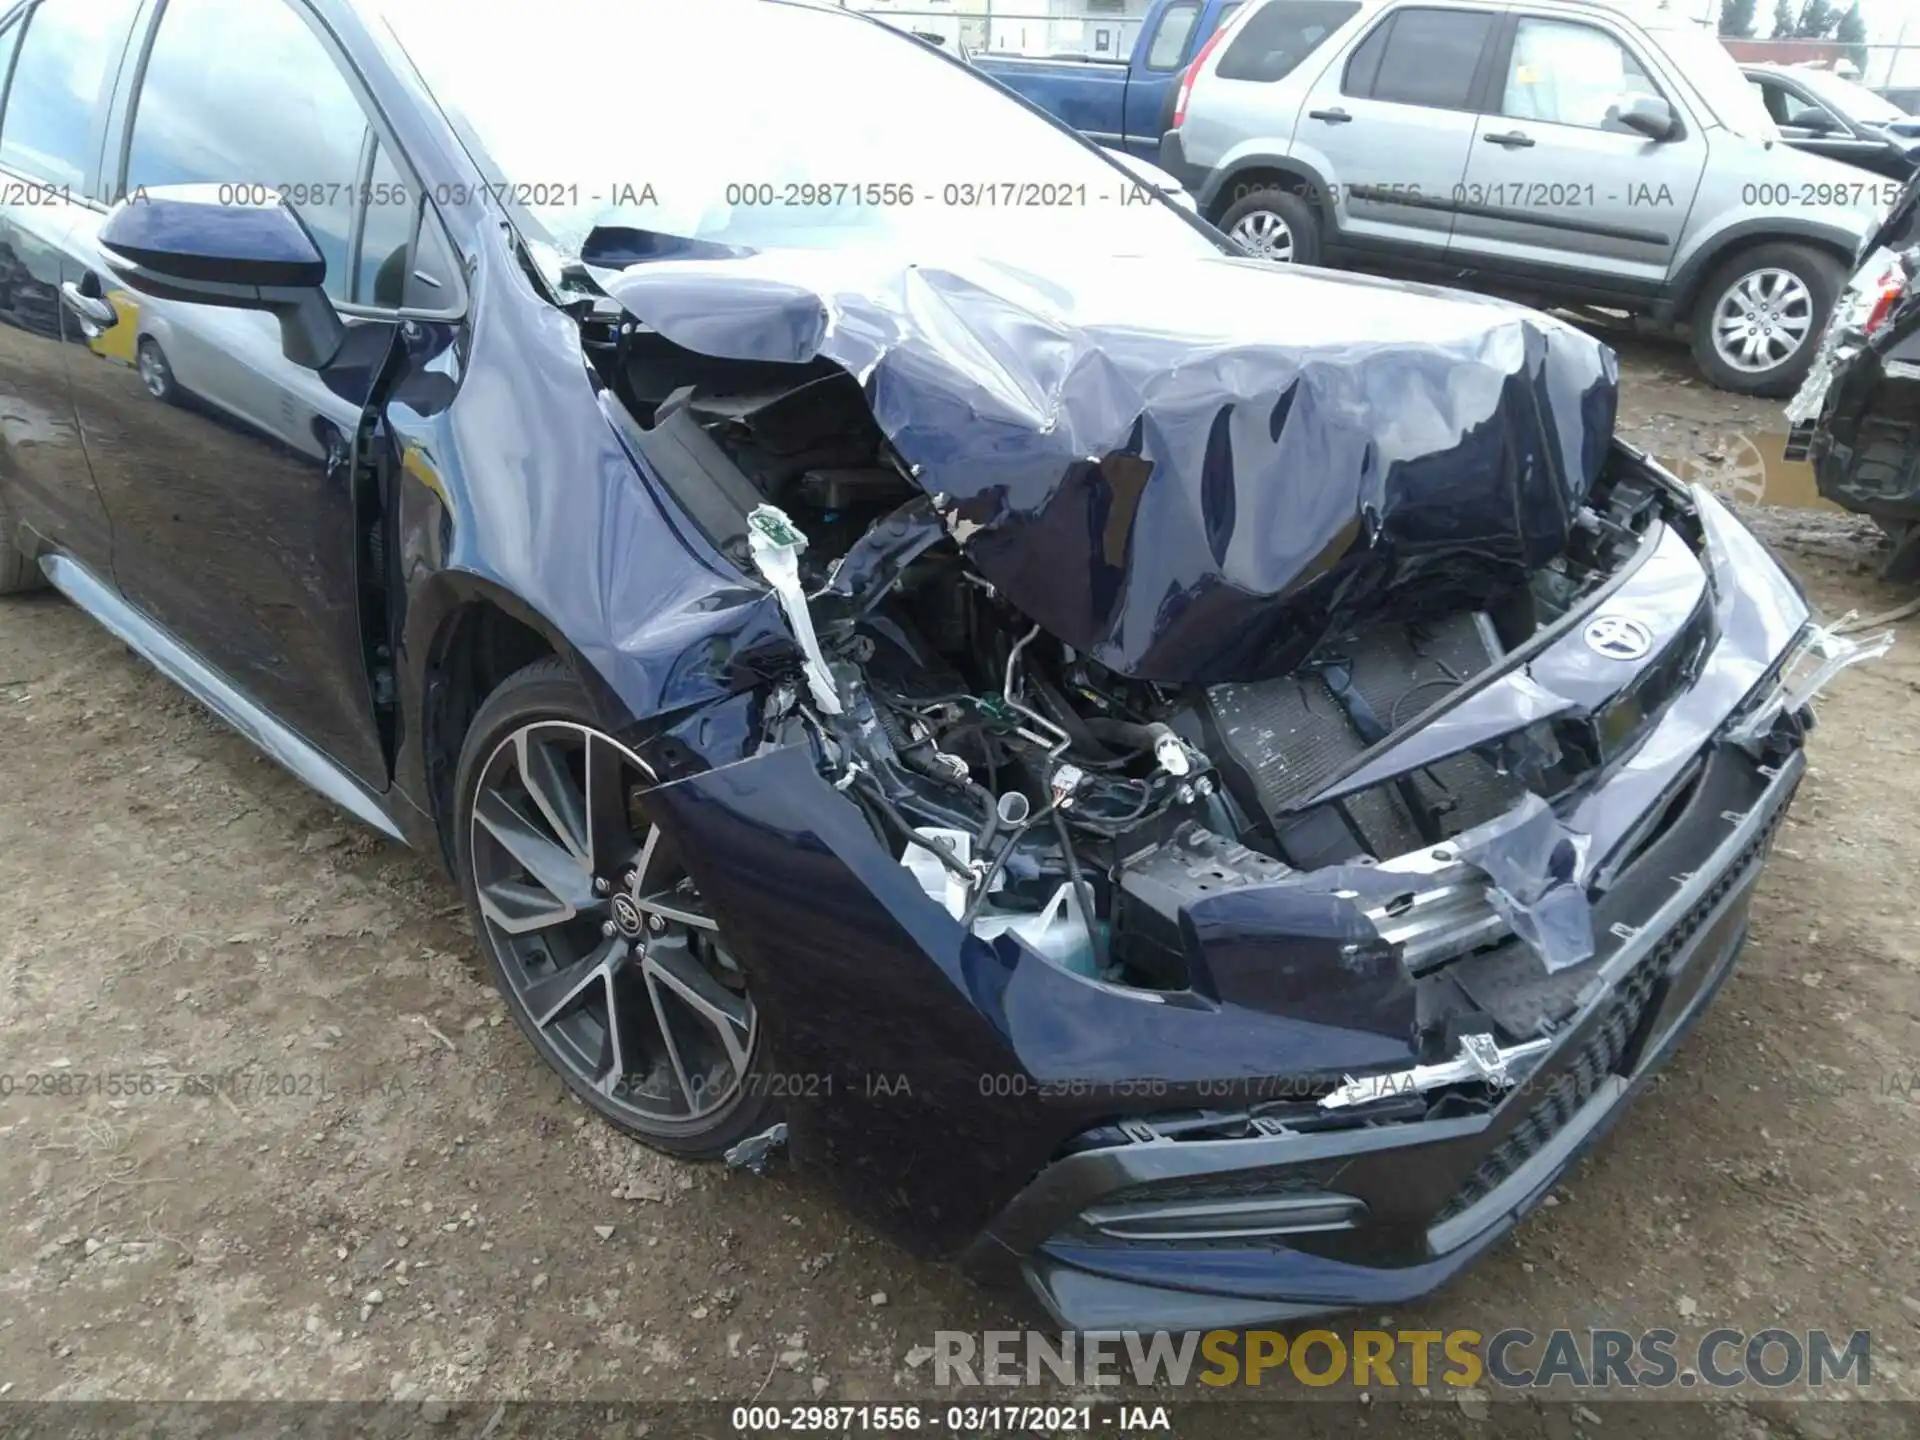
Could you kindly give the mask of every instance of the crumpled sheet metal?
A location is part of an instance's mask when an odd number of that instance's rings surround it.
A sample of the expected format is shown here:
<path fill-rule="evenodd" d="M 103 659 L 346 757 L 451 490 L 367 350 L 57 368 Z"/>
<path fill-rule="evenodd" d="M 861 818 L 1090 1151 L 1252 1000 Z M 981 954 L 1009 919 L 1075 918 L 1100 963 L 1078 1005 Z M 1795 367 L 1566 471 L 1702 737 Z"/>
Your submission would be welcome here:
<path fill-rule="evenodd" d="M 1455 839 L 1455 848 L 1463 860 L 1480 868 L 1489 878 L 1488 901 L 1517 937 L 1529 946 L 1550 974 L 1589 960 L 1595 952 L 1591 903 L 1587 891 L 1592 838 L 1567 826 L 1542 797 L 1529 793 L 1513 810 Z"/>
<path fill-rule="evenodd" d="M 1606 780 L 1555 812 L 1532 793 L 1511 810 L 1455 838 L 1452 849 L 1488 876 L 1489 900 L 1550 973 L 1582 962 L 1595 952 L 1587 887 L 1716 736 L 1737 739 L 1736 719 L 1769 702 L 1761 682 L 1811 629 L 1808 602 L 1762 543 L 1714 495 L 1697 485 L 1690 490 L 1706 543 L 1699 561 L 1671 536 L 1608 605 L 1641 618 L 1660 637 L 1697 602 L 1703 570 L 1709 575 L 1718 637 L 1696 676 Z M 1443 744 L 1388 752 L 1369 773 L 1369 784 L 1470 744 L 1483 744 L 1566 707 L 1566 697 L 1544 689 L 1535 674 L 1551 676 L 1561 689 L 1572 689 L 1592 659 L 1577 631 L 1525 667 L 1497 680 L 1449 720 Z M 1619 665 L 1622 684 L 1631 679 L 1636 667 Z"/>
<path fill-rule="evenodd" d="M 1055 636 L 1123 674 L 1170 683 L 1262 678 L 1288 672 L 1324 637 L 1359 619 L 1419 614 L 1484 596 L 1557 552 L 1607 453 L 1618 390 L 1613 352 L 1564 323 L 1508 303 L 1427 287 L 1299 271 L 1238 258 L 1035 257 L 1028 268 L 970 257 L 916 265 L 877 251 L 792 251 L 599 267 L 591 242 L 585 257 L 597 282 L 632 314 L 680 347 L 718 358 L 805 363 L 823 356 L 861 381 L 875 417 L 983 576 Z"/>

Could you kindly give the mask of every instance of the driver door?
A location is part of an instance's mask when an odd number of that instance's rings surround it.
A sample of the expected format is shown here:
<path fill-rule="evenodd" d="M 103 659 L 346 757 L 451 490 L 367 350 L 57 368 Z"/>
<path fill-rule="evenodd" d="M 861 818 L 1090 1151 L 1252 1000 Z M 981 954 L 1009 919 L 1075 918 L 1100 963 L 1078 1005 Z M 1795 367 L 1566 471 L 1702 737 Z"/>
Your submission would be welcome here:
<path fill-rule="evenodd" d="M 385 788 L 389 768 L 376 717 L 360 590 L 372 520 L 354 462 L 362 416 L 394 338 L 419 190 L 401 191 L 398 205 L 366 206 L 402 188 L 368 184 L 379 173 L 397 178 L 340 60 L 293 0 L 170 0 L 160 13 L 139 90 L 122 96 L 125 172 L 115 193 L 187 183 L 282 189 L 328 260 L 326 288 L 349 329 L 339 356 L 318 373 L 287 360 L 273 316 L 132 294 L 113 278 L 97 250 L 98 214 L 74 246 L 83 259 L 82 291 L 98 300 L 107 333 L 93 363 L 75 366 L 74 403 L 92 470 L 115 525 L 111 566 L 123 594 L 245 693 L 370 788 Z"/>

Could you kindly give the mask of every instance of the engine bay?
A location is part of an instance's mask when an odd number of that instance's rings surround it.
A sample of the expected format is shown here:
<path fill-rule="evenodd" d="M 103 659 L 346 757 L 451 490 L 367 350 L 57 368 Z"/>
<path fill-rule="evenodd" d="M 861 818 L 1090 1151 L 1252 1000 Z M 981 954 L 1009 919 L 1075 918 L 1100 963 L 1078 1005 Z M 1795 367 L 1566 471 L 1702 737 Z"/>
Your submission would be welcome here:
<path fill-rule="evenodd" d="M 805 658 L 802 679 L 777 691 L 768 724 L 786 715 L 804 722 L 823 774 L 861 810 L 882 842 L 960 924 L 990 942 L 1007 933 L 1075 975 L 1160 992 L 1186 986 L 1178 912 L 1195 897 L 1334 865 L 1371 865 L 1438 844 L 1509 810 L 1530 792 L 1572 783 L 1599 763 L 1595 755 L 1462 753 L 1328 801 L 1318 800 L 1372 755 L 1549 633 L 1638 554 L 1669 500 L 1656 480 L 1609 469 L 1572 521 L 1569 543 L 1546 565 L 1430 614 L 1391 614 L 1336 633 L 1284 674 L 1205 685 L 1148 682 L 1110 670 L 1033 623 L 968 561 L 966 531 L 881 432 L 859 383 L 834 364 L 715 360 L 681 348 L 627 316 L 600 307 L 584 330 L 590 362 L 618 403 L 616 420 L 716 548 L 774 589 Z"/>

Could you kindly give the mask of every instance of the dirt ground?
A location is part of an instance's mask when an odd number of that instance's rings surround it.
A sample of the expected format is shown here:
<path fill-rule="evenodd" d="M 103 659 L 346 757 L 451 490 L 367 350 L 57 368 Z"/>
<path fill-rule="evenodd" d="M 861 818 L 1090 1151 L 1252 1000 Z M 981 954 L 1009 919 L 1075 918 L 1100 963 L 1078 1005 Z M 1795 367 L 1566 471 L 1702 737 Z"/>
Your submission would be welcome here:
<path fill-rule="evenodd" d="M 922 1352 L 936 1331 L 1039 1324 L 1022 1296 L 988 1293 L 859 1229 L 813 1179 L 671 1164 L 593 1124 L 538 1064 L 481 978 L 455 891 L 432 862 L 375 838 L 275 768 L 66 603 L 38 595 L 0 610 L 0 1148 L 0 1393 L 11 1399 L 245 1397 L 874 1399 L 936 1395 Z M 1920 1255 L 1913 1243 L 1920 1132 L 1920 954 L 1911 895 L 1920 856 L 1920 622 L 1908 621 L 1890 659 L 1842 677 L 1823 710 L 1809 774 L 1760 891 L 1745 961 L 1667 1075 L 1519 1234 L 1438 1299 L 1390 1317 L 1401 1327 L 1870 1328 L 1876 1393 L 1920 1399 Z M 1782 429 L 1778 408 L 1713 392 L 1676 347 L 1625 343 L 1623 433 L 1747 500 L 1770 497 L 1766 438 Z M 1827 610 L 1883 611 L 1905 599 L 1873 580 L 1874 531 L 1840 515 L 1759 507 L 1756 521 Z M 1724 1434 L 1849 1434 L 1833 1405 L 1726 1414 Z M 242 1080 L 210 1089 L 190 1077 L 233 1073 Z"/>

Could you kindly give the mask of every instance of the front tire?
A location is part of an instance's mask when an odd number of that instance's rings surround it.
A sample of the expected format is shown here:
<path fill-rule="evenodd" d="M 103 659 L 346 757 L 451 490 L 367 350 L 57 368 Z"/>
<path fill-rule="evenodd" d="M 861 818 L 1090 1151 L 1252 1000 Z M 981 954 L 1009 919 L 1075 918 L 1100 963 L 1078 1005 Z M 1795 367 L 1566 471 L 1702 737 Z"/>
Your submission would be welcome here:
<path fill-rule="evenodd" d="M 1792 395 L 1809 371 L 1844 278 L 1839 263 L 1825 253 L 1796 243 L 1771 243 L 1748 249 L 1719 266 L 1703 287 L 1691 321 L 1692 350 L 1699 368 L 1716 387 L 1736 393 L 1775 398 Z"/>
<path fill-rule="evenodd" d="M 1319 220 L 1313 208 L 1301 197 L 1280 188 L 1269 187 L 1252 190 L 1235 201 L 1223 214 L 1218 226 L 1248 254 L 1280 264 L 1317 264 L 1320 256 Z"/>
<path fill-rule="evenodd" d="M 489 696 L 468 731 L 457 773 L 457 869 L 476 936 L 517 1025 L 574 1094 L 612 1124 L 659 1149 L 687 1158 L 712 1158 L 773 1122 L 771 1088 L 764 1083 L 770 1049 L 745 979 L 664 832 L 645 816 L 645 794 L 656 778 L 642 758 L 594 724 L 587 694 L 564 661 L 550 658 L 520 670 Z"/>
<path fill-rule="evenodd" d="M 140 338 L 136 353 L 137 367 L 143 386 L 153 398 L 164 403 L 173 403 L 177 397 L 178 389 L 170 364 L 162 348 L 156 340 L 149 336 Z"/>

